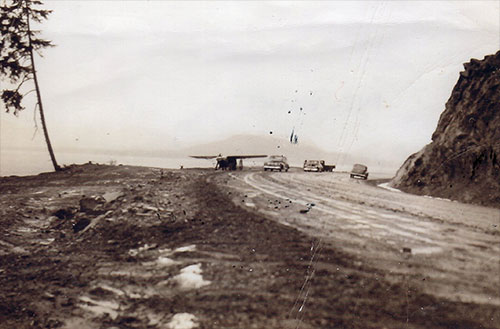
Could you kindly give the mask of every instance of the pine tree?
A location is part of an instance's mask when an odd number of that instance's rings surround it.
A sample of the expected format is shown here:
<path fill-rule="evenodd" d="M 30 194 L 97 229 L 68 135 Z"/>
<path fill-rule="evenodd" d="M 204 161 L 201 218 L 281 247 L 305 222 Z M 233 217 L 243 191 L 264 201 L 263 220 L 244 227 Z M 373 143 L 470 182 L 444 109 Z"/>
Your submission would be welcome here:
<path fill-rule="evenodd" d="M 23 98 L 33 91 L 36 91 L 36 107 L 39 111 L 45 139 L 53 166 L 57 172 L 61 169 L 57 163 L 50 141 L 47 129 L 42 102 L 40 88 L 38 82 L 34 58 L 34 51 L 40 55 L 40 51 L 44 48 L 53 46 L 51 41 L 39 38 L 40 31 L 32 30 L 30 26 L 30 21 L 40 23 L 47 18 L 51 11 L 49 10 L 35 9 L 44 3 L 37 0 L 12 0 L 6 1 L 0 6 L 0 30 L 1 34 L 0 45 L 0 78 L 3 80 L 8 80 L 14 89 L 2 89 L 0 97 L 5 106 L 7 113 L 11 112 L 15 115 L 26 108 L 22 105 Z M 27 83 L 34 83 L 34 89 L 24 93 Z"/>

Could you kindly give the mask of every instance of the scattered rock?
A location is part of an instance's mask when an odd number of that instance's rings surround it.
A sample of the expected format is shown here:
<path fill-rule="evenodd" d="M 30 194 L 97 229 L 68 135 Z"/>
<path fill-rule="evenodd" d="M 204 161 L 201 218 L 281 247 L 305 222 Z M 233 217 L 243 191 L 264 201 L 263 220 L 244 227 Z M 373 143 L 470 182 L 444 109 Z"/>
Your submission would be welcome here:
<path fill-rule="evenodd" d="M 19 254 L 25 254 L 28 252 L 23 248 L 18 246 L 11 248 L 11 252 Z"/>
<path fill-rule="evenodd" d="M 302 209 L 301 208 L 300 213 L 306 213 L 310 211 L 312 207 L 313 207 L 317 204 L 313 203 L 307 203 L 306 206 L 308 208 L 304 209 Z M 291 201 L 290 202 L 291 204 Z"/>
<path fill-rule="evenodd" d="M 106 202 L 109 203 L 116 200 L 117 199 L 121 196 L 122 196 L 122 193 L 120 192 L 107 192 L 105 193 L 104 193 L 103 197 Z"/>
<path fill-rule="evenodd" d="M 43 295 L 43 297 L 44 297 L 50 300 L 55 300 L 55 295 L 53 295 L 53 294 L 49 292 L 45 292 Z"/>
<path fill-rule="evenodd" d="M 91 220 L 87 218 L 83 218 L 78 221 L 78 222 L 73 225 L 73 229 L 74 233 L 77 233 L 83 230 L 90 224 Z"/>
<path fill-rule="evenodd" d="M 83 212 L 92 215 L 98 215 L 103 213 L 104 212 L 103 205 L 104 205 L 106 201 L 103 197 L 99 196 L 92 196 L 88 197 L 83 197 L 80 201 L 80 212 Z"/>
<path fill-rule="evenodd" d="M 74 217 L 76 210 L 77 209 L 71 208 L 63 208 L 54 212 L 52 215 L 55 216 L 60 219 L 71 219 Z"/>
<path fill-rule="evenodd" d="M 110 215 L 113 212 L 110 210 L 105 213 L 98 216 L 92 219 L 89 224 L 86 225 L 81 232 L 83 233 L 85 232 L 91 228 L 95 227 L 100 220 Z"/>

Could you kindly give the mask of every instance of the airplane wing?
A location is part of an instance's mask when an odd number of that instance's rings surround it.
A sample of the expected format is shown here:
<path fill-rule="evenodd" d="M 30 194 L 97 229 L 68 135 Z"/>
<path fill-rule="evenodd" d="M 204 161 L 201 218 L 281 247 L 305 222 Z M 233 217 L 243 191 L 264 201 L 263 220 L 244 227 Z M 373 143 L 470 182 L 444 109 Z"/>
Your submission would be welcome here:
<path fill-rule="evenodd" d="M 200 159 L 213 159 L 218 157 L 218 155 L 210 156 L 206 156 L 190 155 L 190 157 Z"/>
<path fill-rule="evenodd" d="M 226 157 L 229 159 L 229 158 L 238 159 L 257 158 L 263 158 L 268 156 L 266 155 L 231 155 Z"/>

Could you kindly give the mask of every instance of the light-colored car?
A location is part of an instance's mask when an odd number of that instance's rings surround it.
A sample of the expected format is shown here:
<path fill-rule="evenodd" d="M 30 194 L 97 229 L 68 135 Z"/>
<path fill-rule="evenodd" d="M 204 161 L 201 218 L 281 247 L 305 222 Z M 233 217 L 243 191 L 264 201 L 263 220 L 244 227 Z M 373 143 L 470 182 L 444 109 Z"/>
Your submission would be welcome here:
<path fill-rule="evenodd" d="M 357 178 L 355 177 L 361 178 L 365 180 L 368 178 L 368 174 L 369 175 L 367 166 L 360 164 L 355 164 L 352 169 L 350 175 L 351 178 Z"/>
<path fill-rule="evenodd" d="M 307 172 L 333 172 L 336 167 L 336 165 L 332 164 L 326 164 L 324 160 L 304 160 L 303 170 Z"/>
<path fill-rule="evenodd" d="M 289 167 L 288 161 L 286 157 L 282 155 L 271 155 L 268 160 L 264 164 L 264 171 L 270 170 L 271 171 L 277 170 L 282 171 L 288 171 Z"/>
<path fill-rule="evenodd" d="M 304 171 L 309 172 L 320 172 L 324 171 L 324 161 L 320 160 L 305 160 L 304 162 L 303 169 Z"/>

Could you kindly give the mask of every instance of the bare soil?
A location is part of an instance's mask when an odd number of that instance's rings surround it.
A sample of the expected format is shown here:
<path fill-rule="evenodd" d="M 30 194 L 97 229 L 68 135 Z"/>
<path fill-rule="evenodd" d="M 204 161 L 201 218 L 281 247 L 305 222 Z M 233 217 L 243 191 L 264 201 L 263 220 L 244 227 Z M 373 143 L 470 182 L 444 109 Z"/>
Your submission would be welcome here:
<path fill-rule="evenodd" d="M 458 203 L 442 208 L 446 201 L 397 194 L 359 181 L 352 181 L 340 174 L 266 173 L 251 170 L 231 173 L 208 170 L 163 170 L 155 168 L 91 165 L 73 166 L 62 172 L 26 177 L 0 177 L 0 328 L 388 328 L 500 328 L 499 263 L 498 249 L 500 236 L 491 208 L 468 208 Z"/>

